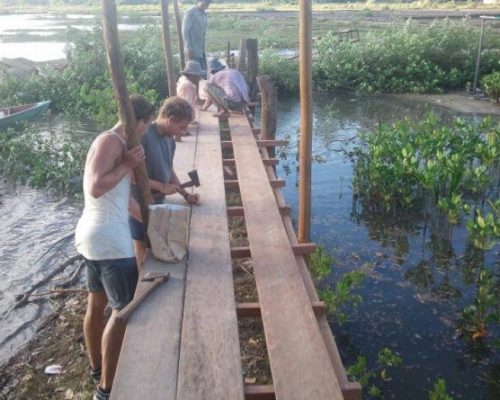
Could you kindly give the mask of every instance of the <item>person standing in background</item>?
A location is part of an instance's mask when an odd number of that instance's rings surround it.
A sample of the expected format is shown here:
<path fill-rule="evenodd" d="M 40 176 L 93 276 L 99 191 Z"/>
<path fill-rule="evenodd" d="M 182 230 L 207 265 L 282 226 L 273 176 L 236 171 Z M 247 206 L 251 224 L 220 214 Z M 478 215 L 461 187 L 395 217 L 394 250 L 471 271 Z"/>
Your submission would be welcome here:
<path fill-rule="evenodd" d="M 197 0 L 195 5 L 187 10 L 183 17 L 182 24 L 182 34 L 184 42 L 184 49 L 186 61 L 193 60 L 198 62 L 202 70 L 206 72 L 207 68 L 205 49 L 205 41 L 208 23 L 206 11 L 211 3 L 211 0 Z M 206 75 L 203 76 L 206 80 Z"/>

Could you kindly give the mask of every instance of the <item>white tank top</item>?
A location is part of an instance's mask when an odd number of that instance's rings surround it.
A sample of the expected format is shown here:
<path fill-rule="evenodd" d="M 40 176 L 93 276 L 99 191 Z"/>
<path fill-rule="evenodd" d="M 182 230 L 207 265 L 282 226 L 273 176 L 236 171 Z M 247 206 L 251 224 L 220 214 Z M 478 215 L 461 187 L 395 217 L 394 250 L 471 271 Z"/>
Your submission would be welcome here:
<path fill-rule="evenodd" d="M 97 199 L 88 193 L 84 186 L 84 193 L 85 207 L 76 227 L 75 240 L 77 251 L 86 258 L 90 260 L 102 260 L 109 259 L 130 258 L 135 256 L 131 234 L 128 222 L 128 210 L 131 182 L 131 175 L 127 174 L 116 186 Z M 125 144 L 123 140 L 115 132 L 111 131 L 115 135 Z"/>

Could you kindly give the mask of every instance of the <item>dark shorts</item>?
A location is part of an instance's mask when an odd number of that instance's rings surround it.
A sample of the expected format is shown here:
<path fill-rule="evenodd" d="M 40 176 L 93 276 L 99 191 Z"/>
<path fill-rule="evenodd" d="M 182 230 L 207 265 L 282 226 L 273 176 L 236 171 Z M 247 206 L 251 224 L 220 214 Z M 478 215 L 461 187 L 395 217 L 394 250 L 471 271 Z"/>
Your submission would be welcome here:
<path fill-rule="evenodd" d="M 87 287 L 90 292 L 100 292 L 104 290 L 107 296 L 110 305 L 112 309 L 120 310 L 128 304 L 133 299 L 138 279 L 138 271 L 135 257 L 131 258 L 127 258 L 108 260 L 89 260 L 85 259 L 87 279 Z"/>
<path fill-rule="evenodd" d="M 146 240 L 145 239 L 145 235 L 144 226 L 141 222 L 130 216 L 129 217 L 129 225 L 131 233 L 133 240 L 142 241 Z"/>

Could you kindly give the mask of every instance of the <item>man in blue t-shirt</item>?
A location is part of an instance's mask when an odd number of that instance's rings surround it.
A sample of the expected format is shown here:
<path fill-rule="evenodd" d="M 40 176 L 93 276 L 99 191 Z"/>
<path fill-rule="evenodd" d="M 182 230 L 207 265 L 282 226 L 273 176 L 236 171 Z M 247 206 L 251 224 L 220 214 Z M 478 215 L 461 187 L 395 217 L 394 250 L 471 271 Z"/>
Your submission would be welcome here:
<path fill-rule="evenodd" d="M 191 194 L 179 186 L 180 182 L 173 167 L 173 162 L 176 146 L 175 137 L 186 135 L 188 126 L 193 119 L 193 111 L 189 103 L 180 97 L 175 96 L 165 100 L 159 112 L 159 116 L 151 125 L 143 137 L 142 142 L 146 157 L 146 166 L 151 190 L 155 204 L 162 203 L 166 195 L 180 193 L 190 205 L 198 205 L 200 199 L 198 194 Z M 130 216 L 129 221 L 138 266 L 141 267 L 145 257 L 145 234 L 142 222 Z M 132 189 L 132 194 L 137 201 L 140 194 L 138 187 L 134 185 Z"/>

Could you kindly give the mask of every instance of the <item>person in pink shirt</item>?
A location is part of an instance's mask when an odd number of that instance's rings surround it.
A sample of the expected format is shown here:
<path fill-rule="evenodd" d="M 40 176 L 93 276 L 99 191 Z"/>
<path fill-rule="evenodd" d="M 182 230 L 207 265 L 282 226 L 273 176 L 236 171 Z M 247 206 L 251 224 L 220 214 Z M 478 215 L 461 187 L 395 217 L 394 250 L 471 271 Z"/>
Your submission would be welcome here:
<path fill-rule="evenodd" d="M 212 75 L 209 80 L 207 86 L 207 93 L 208 97 L 202 109 L 206 110 L 211 104 L 215 103 L 219 107 L 219 111 L 213 115 L 217 117 L 222 117 L 229 116 L 231 111 L 242 112 L 250 102 L 249 95 L 249 88 L 242 74 L 238 70 L 226 68 L 217 58 L 210 61 L 210 70 Z"/>
<path fill-rule="evenodd" d="M 181 75 L 177 83 L 177 95 L 187 101 L 191 106 L 194 112 L 196 109 L 196 103 L 198 98 L 197 91 L 197 86 L 201 78 L 201 77 L 205 75 L 205 71 L 202 70 L 200 65 L 197 61 L 191 60 L 186 63 L 185 69 L 181 71 Z M 195 111 L 195 118 L 193 122 L 197 122 L 196 113 Z"/>

